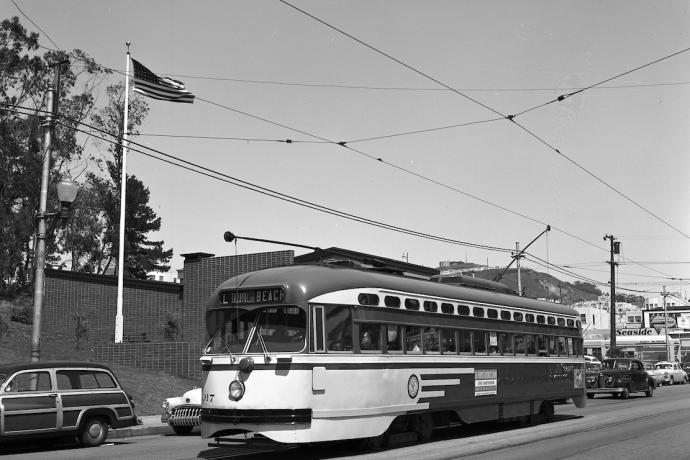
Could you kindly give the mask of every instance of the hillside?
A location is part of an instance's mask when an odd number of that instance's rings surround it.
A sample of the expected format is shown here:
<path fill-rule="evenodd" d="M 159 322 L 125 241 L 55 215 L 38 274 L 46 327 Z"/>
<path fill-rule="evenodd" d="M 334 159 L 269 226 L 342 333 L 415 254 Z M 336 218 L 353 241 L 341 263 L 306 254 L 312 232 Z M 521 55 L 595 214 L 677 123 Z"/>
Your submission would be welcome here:
<path fill-rule="evenodd" d="M 560 299 L 561 303 L 569 305 L 582 301 L 595 300 L 599 294 L 594 286 L 584 283 L 570 284 L 572 283 L 562 281 L 551 275 L 530 269 L 521 268 L 521 283 L 525 296 L 534 298 L 555 299 Z M 501 282 L 505 284 L 516 291 L 518 290 L 517 275 L 517 269 L 509 269 L 502 277 Z M 475 277 L 491 280 L 503 271 L 503 269 L 490 269 L 475 272 Z"/>
<path fill-rule="evenodd" d="M 132 396 L 136 405 L 135 412 L 139 415 L 153 415 L 161 413 L 161 403 L 167 397 L 178 396 L 195 386 L 200 386 L 198 381 L 172 376 L 166 373 L 147 369 L 133 368 L 104 363 L 111 368 L 128 394 Z M 32 326 L 12 321 L 3 320 L 7 327 L 3 329 L 0 338 L 0 363 L 29 361 L 31 348 Z M 41 360 L 73 360 L 94 361 L 93 343 L 87 340 L 82 340 L 79 348 L 75 348 L 76 340 L 72 337 L 53 336 L 49 331 L 42 331 L 41 352 Z"/>

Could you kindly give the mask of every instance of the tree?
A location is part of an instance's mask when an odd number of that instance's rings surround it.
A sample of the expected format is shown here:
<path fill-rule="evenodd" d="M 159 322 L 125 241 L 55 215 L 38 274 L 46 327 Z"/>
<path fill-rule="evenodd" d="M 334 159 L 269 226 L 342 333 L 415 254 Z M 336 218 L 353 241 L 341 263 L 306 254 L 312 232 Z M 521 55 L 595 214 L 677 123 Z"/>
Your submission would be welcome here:
<path fill-rule="evenodd" d="M 108 142 L 109 157 L 100 161 L 103 177 L 94 173 L 88 173 L 83 208 L 77 212 L 86 214 L 85 225 L 71 231 L 66 240 L 65 251 L 71 253 L 74 270 L 103 273 L 110 268 L 116 266 L 119 248 L 120 195 L 122 160 L 122 144 L 117 142 Z M 163 250 L 164 241 L 152 241 L 146 236 L 151 232 L 160 230 L 161 220 L 149 205 L 150 191 L 137 177 L 128 174 L 126 187 L 125 228 L 125 272 L 127 277 L 146 279 L 148 271 L 169 271 L 168 263 L 172 257 L 172 250 Z M 112 140 L 122 139 L 124 118 L 124 84 L 118 84 L 107 87 L 108 105 L 92 116 L 92 123 L 99 131 L 111 134 L 102 136 Z M 130 98 L 128 124 L 128 131 L 133 135 L 137 134 L 136 127 L 142 123 L 148 111 L 148 105 L 141 98 Z"/>
<path fill-rule="evenodd" d="M 50 64 L 66 60 L 68 55 L 61 51 L 48 51 L 42 55 L 38 54 L 39 47 L 38 34 L 27 32 L 16 17 L 0 22 L 0 289 L 8 284 L 26 284 L 30 270 L 37 209 L 39 200 L 43 150 L 41 142 L 48 84 L 52 81 L 54 69 Z M 49 206 L 56 206 L 55 185 L 62 174 L 72 162 L 83 160 L 83 147 L 77 141 L 75 128 L 90 112 L 94 105 L 93 92 L 103 74 L 110 72 L 100 68 L 92 59 L 79 50 L 74 50 L 69 54 L 71 64 L 61 66 L 61 83 L 57 96 L 58 118 L 53 135 L 53 161 L 50 173 Z M 56 235 L 48 235 L 47 256 L 49 261 L 56 250 Z"/>

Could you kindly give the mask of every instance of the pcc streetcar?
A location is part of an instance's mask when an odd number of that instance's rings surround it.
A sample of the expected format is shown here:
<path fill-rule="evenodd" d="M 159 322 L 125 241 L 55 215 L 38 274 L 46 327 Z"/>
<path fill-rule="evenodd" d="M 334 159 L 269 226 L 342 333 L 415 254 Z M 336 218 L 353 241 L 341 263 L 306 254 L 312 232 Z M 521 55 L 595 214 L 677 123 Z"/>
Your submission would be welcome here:
<path fill-rule="evenodd" d="M 204 380 L 202 397 L 201 428 L 203 438 L 217 438 L 240 433 L 260 435 L 282 443 L 306 443 L 362 438 L 372 447 L 378 447 L 390 434 L 399 431 L 415 432 L 421 440 L 429 440 L 434 427 L 493 420 L 525 420 L 536 414 L 553 416 L 554 401 L 572 398 L 577 407 L 585 406 L 584 367 L 580 318 L 576 311 L 565 306 L 485 289 L 460 286 L 337 265 L 292 265 L 242 274 L 221 284 L 207 303 L 206 326 L 211 338 L 201 358 Z"/>

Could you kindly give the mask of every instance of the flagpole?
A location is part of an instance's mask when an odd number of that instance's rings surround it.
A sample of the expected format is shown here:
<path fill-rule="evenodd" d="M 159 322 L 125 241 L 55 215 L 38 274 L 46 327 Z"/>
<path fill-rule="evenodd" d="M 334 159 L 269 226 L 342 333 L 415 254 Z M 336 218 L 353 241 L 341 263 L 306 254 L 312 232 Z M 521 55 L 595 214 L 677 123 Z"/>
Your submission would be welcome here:
<path fill-rule="evenodd" d="M 123 317 L 123 294 L 124 258 L 125 213 L 126 195 L 126 181 L 127 175 L 126 163 L 128 144 L 128 114 L 130 55 L 129 48 L 131 42 L 127 41 L 125 89 L 124 116 L 122 144 L 122 162 L 121 179 L 120 214 L 119 243 L 118 268 L 117 309 L 115 321 L 115 343 L 121 343 L 123 339 L 124 318 Z"/>

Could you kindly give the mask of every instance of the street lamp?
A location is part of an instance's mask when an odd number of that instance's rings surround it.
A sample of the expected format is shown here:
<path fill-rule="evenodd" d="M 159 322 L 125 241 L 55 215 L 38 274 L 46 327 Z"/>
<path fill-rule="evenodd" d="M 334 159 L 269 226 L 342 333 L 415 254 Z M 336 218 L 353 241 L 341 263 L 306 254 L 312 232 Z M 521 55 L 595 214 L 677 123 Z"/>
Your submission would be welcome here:
<path fill-rule="evenodd" d="M 35 254 L 34 299 L 34 310 L 32 330 L 31 361 L 39 361 L 40 357 L 41 314 L 44 299 L 45 269 L 46 238 L 53 230 L 58 220 L 62 225 L 66 224 L 71 206 L 75 199 L 79 189 L 78 183 L 74 182 L 69 174 L 59 182 L 57 188 L 58 198 L 61 204 L 59 212 L 47 213 L 47 196 L 50 155 L 46 153 L 42 177 L 39 210 L 37 215 L 38 225 L 38 231 L 36 235 Z M 48 227 L 48 219 L 52 219 L 52 224 L 49 232 Z"/>

